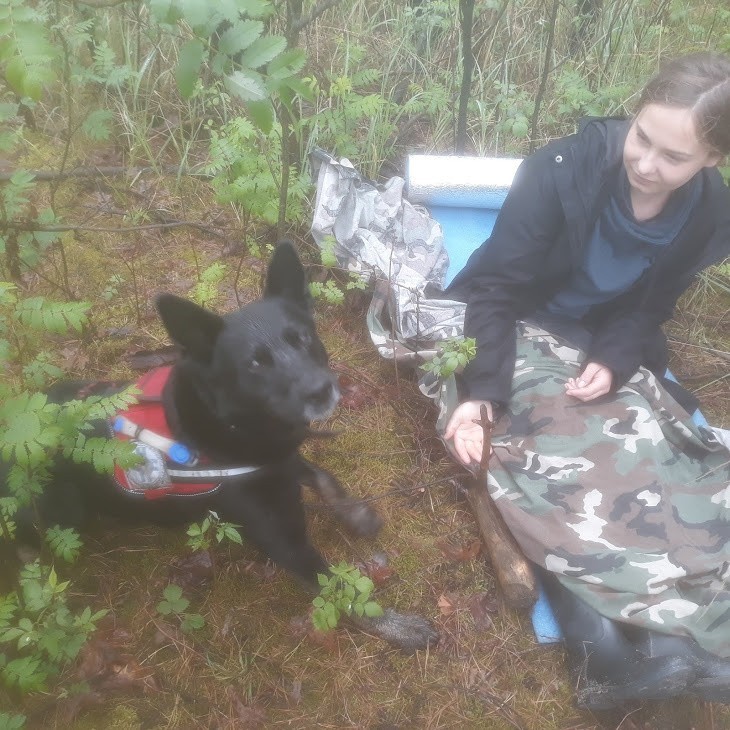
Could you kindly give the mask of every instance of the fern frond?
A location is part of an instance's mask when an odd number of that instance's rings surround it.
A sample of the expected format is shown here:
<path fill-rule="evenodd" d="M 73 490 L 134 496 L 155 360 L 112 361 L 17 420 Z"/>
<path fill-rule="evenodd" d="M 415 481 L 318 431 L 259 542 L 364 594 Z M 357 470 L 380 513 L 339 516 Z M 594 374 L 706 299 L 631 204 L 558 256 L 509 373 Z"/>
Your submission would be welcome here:
<path fill-rule="evenodd" d="M 87 319 L 87 313 L 91 305 L 86 302 L 51 302 L 42 297 L 31 297 L 19 301 L 16 306 L 15 313 L 16 319 L 23 325 L 39 332 L 51 332 L 57 334 L 65 334 L 72 330 L 80 332 Z"/>

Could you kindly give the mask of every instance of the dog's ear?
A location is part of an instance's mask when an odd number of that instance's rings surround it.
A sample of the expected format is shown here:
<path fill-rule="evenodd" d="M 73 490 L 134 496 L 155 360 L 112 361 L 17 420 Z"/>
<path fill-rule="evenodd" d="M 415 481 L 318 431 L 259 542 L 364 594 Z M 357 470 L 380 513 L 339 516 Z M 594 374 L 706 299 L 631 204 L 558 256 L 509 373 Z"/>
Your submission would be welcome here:
<path fill-rule="evenodd" d="M 287 240 L 283 240 L 277 244 L 272 258 L 268 268 L 264 297 L 284 297 L 306 306 L 310 306 L 311 298 L 304 270 L 293 243 Z"/>
<path fill-rule="evenodd" d="M 161 319 L 168 333 L 174 342 L 182 347 L 191 355 L 197 359 L 205 361 L 209 360 L 217 338 L 223 326 L 223 318 L 205 309 L 190 301 L 171 294 L 161 294 L 156 301 L 156 306 Z"/>

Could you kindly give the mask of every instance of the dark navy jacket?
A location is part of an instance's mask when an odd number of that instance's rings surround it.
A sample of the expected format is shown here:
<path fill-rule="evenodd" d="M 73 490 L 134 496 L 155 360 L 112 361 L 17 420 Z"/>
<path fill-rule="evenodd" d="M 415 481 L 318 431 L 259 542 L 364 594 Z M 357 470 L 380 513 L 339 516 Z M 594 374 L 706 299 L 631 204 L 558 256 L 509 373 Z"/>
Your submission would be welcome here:
<path fill-rule="evenodd" d="M 466 367 L 458 387 L 461 400 L 481 399 L 503 404 L 509 401 L 516 354 L 515 320 L 533 317 L 560 288 L 566 285 L 574 268 L 581 264 L 583 252 L 620 169 L 628 121 L 608 118 L 585 120 L 578 133 L 547 144 L 521 163 L 489 239 L 475 251 L 444 295 L 467 303 L 465 335 L 477 339 L 477 356 Z M 642 364 L 662 377 L 668 361 L 666 341 L 659 325 L 671 317 L 677 300 L 698 272 L 730 255 L 730 193 L 716 168 L 704 168 L 699 174 L 704 177 L 702 197 L 684 227 L 627 293 L 592 308 L 580 323 L 562 333 L 586 352 L 586 362 L 595 361 L 612 369 L 614 390 L 622 386 Z"/>

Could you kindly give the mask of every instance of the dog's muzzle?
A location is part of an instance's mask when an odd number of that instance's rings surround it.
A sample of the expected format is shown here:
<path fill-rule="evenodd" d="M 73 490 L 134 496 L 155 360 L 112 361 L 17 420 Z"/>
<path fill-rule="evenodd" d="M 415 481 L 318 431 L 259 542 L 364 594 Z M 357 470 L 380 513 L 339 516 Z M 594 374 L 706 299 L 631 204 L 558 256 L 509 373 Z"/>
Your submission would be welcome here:
<path fill-rule="evenodd" d="M 304 411 L 305 419 L 311 422 L 325 420 L 333 413 L 340 398 L 340 392 L 336 382 L 330 380 L 311 393 L 306 398 Z"/>

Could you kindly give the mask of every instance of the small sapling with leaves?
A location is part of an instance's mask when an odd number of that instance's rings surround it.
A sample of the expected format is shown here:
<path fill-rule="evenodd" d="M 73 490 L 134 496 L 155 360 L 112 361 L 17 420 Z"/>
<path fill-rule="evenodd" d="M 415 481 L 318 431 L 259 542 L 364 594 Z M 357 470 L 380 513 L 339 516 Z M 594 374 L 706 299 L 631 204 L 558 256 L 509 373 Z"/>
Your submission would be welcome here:
<path fill-rule="evenodd" d="M 383 608 L 375 601 L 369 600 L 374 587 L 373 581 L 360 573 L 359 569 L 342 561 L 340 564 L 329 568 L 331 575 L 318 574 L 320 589 L 319 595 L 313 599 L 314 610 L 312 616 L 314 627 L 322 631 L 328 631 L 337 627 L 342 615 L 374 618 L 383 615 Z"/>

